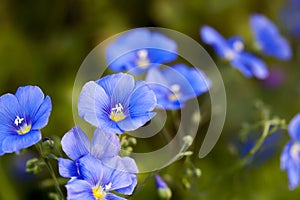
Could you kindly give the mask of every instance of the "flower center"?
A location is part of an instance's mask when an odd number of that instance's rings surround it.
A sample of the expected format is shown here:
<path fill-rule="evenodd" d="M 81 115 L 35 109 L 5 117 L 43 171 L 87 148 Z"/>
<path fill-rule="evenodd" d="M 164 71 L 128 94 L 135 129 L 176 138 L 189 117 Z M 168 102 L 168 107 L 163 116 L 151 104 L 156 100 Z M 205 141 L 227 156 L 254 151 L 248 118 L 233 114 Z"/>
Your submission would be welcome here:
<path fill-rule="evenodd" d="M 123 107 L 121 103 L 117 103 L 119 104 L 116 104 L 114 108 L 111 109 L 110 118 L 112 120 L 116 122 L 123 120 L 126 117 L 123 112 Z"/>
<path fill-rule="evenodd" d="M 172 84 L 174 85 L 171 85 L 170 90 L 173 92 L 169 95 L 169 99 L 172 101 L 174 101 L 181 97 L 182 95 L 180 91 L 180 85 L 176 84 Z"/>
<path fill-rule="evenodd" d="M 149 57 L 148 59 L 148 54 L 147 50 L 143 49 L 138 51 L 137 52 L 137 56 L 138 58 L 136 62 L 137 66 L 141 68 L 145 68 L 149 66 L 150 62 Z"/>
<path fill-rule="evenodd" d="M 94 197 L 98 200 L 104 200 L 105 195 L 106 193 L 101 186 L 95 186 L 97 187 L 93 187 L 92 190 Z"/>
<path fill-rule="evenodd" d="M 14 121 L 14 123 L 18 128 L 18 130 L 17 131 L 19 135 L 23 135 L 29 132 L 30 132 L 31 128 L 31 124 L 24 123 L 24 118 L 20 118 L 18 115 Z"/>
<path fill-rule="evenodd" d="M 236 41 L 235 43 L 234 41 L 233 47 L 235 51 L 240 52 L 244 49 L 244 44 L 240 41 Z"/>

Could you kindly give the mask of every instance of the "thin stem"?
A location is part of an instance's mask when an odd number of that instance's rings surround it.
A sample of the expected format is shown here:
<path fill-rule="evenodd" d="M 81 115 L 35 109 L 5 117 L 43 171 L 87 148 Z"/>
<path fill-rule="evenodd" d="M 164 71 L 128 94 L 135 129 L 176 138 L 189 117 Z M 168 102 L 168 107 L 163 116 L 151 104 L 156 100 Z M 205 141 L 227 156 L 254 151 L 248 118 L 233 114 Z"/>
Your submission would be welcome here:
<path fill-rule="evenodd" d="M 41 157 L 45 163 L 51 176 L 54 181 L 54 184 L 57 192 L 60 197 L 61 200 L 64 200 L 64 196 L 62 191 L 61 190 L 60 185 L 57 178 L 55 174 L 55 172 L 51 164 L 48 159 L 44 157 L 43 151 L 40 141 L 37 145 L 37 147 L 38 151 L 41 156 Z"/>

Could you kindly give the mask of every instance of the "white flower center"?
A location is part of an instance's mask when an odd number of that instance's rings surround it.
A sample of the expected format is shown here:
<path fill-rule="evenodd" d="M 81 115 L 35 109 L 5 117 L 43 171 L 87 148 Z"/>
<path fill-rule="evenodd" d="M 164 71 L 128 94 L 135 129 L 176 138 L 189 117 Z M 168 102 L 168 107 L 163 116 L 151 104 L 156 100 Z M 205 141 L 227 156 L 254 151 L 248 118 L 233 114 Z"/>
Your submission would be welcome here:
<path fill-rule="evenodd" d="M 171 85 L 170 89 L 172 92 L 173 93 L 169 95 L 169 99 L 172 101 L 174 101 L 181 97 L 182 95 L 180 91 L 181 88 L 180 85 L 176 84 L 172 84 L 174 85 Z"/>
<path fill-rule="evenodd" d="M 125 119 L 126 116 L 124 115 L 123 110 L 124 109 L 121 103 L 117 103 L 119 104 L 116 104 L 114 108 L 111 109 L 110 118 L 112 120 L 116 122 L 120 121 L 124 119 Z"/>
<path fill-rule="evenodd" d="M 14 123 L 18 128 L 17 132 L 18 132 L 19 135 L 23 135 L 27 133 L 31 130 L 31 124 L 23 123 L 24 122 L 24 118 L 19 118 L 21 117 L 17 116 L 14 121 Z"/>
<path fill-rule="evenodd" d="M 242 51 L 244 48 L 244 44 L 240 41 L 236 41 L 233 45 L 233 49 L 238 52 Z"/>
<path fill-rule="evenodd" d="M 137 57 L 138 57 L 136 62 L 137 66 L 141 68 L 145 68 L 149 66 L 150 62 L 149 58 L 148 57 L 148 51 L 144 49 L 137 51 Z"/>
<path fill-rule="evenodd" d="M 292 160 L 299 161 L 300 161 L 300 144 L 298 143 L 296 143 L 292 145 L 291 150 L 290 149 L 291 157 L 294 159 Z"/>

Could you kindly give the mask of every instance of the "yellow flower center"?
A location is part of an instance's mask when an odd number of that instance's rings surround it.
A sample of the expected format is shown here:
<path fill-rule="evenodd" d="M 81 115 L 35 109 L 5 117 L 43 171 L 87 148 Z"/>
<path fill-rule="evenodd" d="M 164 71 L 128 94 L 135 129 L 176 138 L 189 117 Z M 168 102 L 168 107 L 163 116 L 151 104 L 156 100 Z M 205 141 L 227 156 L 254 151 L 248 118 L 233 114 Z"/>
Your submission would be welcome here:
<path fill-rule="evenodd" d="M 150 60 L 148 58 L 148 54 L 147 50 L 143 49 L 141 51 L 140 49 L 137 53 L 138 58 L 136 62 L 137 66 L 141 68 L 147 68 L 149 66 L 150 62 Z"/>
<path fill-rule="evenodd" d="M 98 200 L 104 200 L 104 197 L 106 193 L 104 192 L 102 187 L 100 186 L 95 186 L 97 187 L 93 187 L 92 189 L 94 197 Z"/>
<path fill-rule="evenodd" d="M 126 117 L 123 112 L 123 107 L 121 103 L 117 103 L 119 104 L 116 104 L 114 108 L 111 109 L 110 118 L 112 120 L 116 122 L 120 121 L 126 118 Z"/>

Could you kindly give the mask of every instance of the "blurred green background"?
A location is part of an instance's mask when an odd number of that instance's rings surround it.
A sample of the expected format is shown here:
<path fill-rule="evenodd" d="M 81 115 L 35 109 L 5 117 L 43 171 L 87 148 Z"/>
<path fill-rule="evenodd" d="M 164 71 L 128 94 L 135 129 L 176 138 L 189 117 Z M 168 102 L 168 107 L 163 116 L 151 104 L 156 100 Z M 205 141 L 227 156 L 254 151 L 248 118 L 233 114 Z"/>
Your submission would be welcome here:
<path fill-rule="evenodd" d="M 250 1 L 232 0 L 212 0 L 208 1 L 194 0 L 181 1 L 177 0 L 131 0 L 127 1 L 107 0 L 54 0 L 50 1 L 42 0 L 2 0 L 0 4 L 0 95 L 9 92 L 14 93 L 19 86 L 28 85 L 38 85 L 52 99 L 53 109 L 48 126 L 42 130 L 44 136 L 56 135 L 61 136 L 74 125 L 72 110 L 72 90 L 76 74 L 83 60 L 94 47 L 110 36 L 129 29 L 139 27 L 162 27 L 179 31 L 191 37 L 202 44 L 199 35 L 199 28 L 205 24 L 209 25 L 215 28 L 226 37 L 241 34 L 251 49 L 252 36 L 249 25 L 249 16 L 253 13 L 263 13 L 278 25 L 279 29 L 289 40 L 293 48 L 293 58 L 287 62 L 283 62 L 272 59 L 265 59 L 270 69 L 278 69 L 284 78 L 282 84 L 271 88 L 266 86 L 264 82 L 243 77 L 239 72 L 226 65 L 215 56 L 211 47 L 204 46 L 216 62 L 223 77 L 227 93 L 228 109 L 225 127 L 220 139 L 213 151 L 205 158 L 201 160 L 197 158 L 198 151 L 203 135 L 197 136 L 193 146 L 195 153 L 191 158 L 191 162 L 202 170 L 202 177 L 189 180 L 191 188 L 186 190 L 182 183 L 186 162 L 181 161 L 163 170 L 162 175 L 166 180 L 173 191 L 173 199 L 264 199 L 299 199 L 300 189 L 289 191 L 286 173 L 280 170 L 280 154 L 284 145 L 288 140 L 287 132 L 282 132 L 278 143 L 279 147 L 274 149 L 275 154 L 260 164 L 255 164 L 224 177 L 220 177 L 239 159 L 236 147 L 232 144 L 239 138 L 238 134 L 241 129 L 243 123 L 253 121 L 253 102 L 259 99 L 269 105 L 273 113 L 289 121 L 296 113 L 300 112 L 299 56 L 300 52 L 299 38 L 291 37 L 280 19 L 279 13 L 285 2 L 284 0 L 254 0 Z M 35 155 L 31 151 L 19 156 L 13 155 L 5 155 L 0 158 L 0 200 L 48 199 L 47 192 L 55 190 L 51 187 L 47 187 L 46 183 L 40 184 L 40 180 L 48 177 L 47 173 L 35 177 L 24 174 L 25 160 Z M 131 199 L 158 199 L 154 185 L 154 181 L 151 177 L 137 192 Z M 141 175 L 141 180 L 148 175 Z"/>

